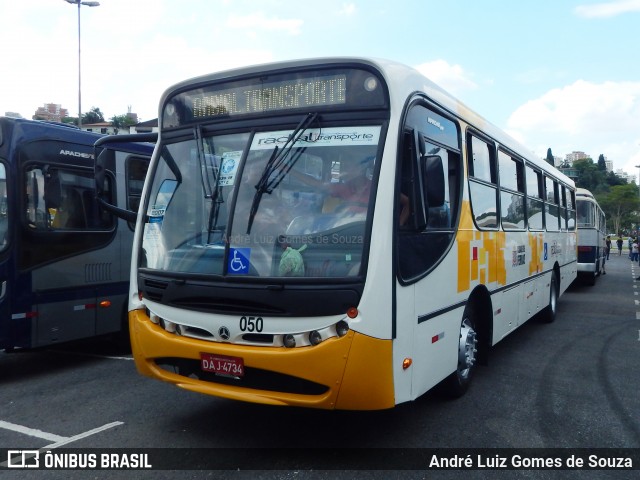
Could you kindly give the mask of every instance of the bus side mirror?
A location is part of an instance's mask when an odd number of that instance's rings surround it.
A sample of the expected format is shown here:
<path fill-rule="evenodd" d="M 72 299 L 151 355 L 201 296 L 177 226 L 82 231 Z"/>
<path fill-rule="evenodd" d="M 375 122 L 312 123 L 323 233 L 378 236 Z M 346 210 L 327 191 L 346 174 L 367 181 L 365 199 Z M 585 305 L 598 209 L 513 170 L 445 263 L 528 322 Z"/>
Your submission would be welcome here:
<path fill-rule="evenodd" d="M 422 181 L 425 191 L 426 198 L 425 199 L 428 208 L 441 207 L 445 204 L 445 179 L 442 158 L 437 155 L 428 155 L 421 158 L 421 163 Z"/>
<path fill-rule="evenodd" d="M 115 154 L 114 150 L 107 148 L 101 148 L 99 154 L 95 155 L 94 170 L 94 175 L 96 198 L 98 205 L 106 211 L 129 222 L 135 222 L 137 218 L 137 213 L 111 204 L 105 186 L 107 181 L 107 165 L 111 164 L 115 165 Z M 96 146 L 95 153 L 100 149 Z"/>
<path fill-rule="evenodd" d="M 98 155 L 95 161 L 94 170 L 94 174 L 96 194 L 97 197 L 104 200 L 104 195 L 105 191 L 104 188 L 106 177 L 106 170 L 107 158 L 110 151 L 107 149 L 102 149 Z"/>

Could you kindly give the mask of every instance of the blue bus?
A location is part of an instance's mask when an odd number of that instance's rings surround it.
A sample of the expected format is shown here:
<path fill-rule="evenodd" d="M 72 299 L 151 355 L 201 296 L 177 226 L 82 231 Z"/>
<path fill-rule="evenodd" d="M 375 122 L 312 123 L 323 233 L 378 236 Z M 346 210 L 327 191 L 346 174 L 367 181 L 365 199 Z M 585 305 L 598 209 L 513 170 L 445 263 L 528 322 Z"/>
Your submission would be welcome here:
<path fill-rule="evenodd" d="M 100 208 L 96 200 L 94 174 L 94 144 L 104 136 L 57 123 L 0 117 L 0 348 L 7 350 L 41 347 L 73 340 L 127 331 L 126 312 L 133 224 L 123 220 Z M 103 180 L 106 193 L 114 205 L 137 210 L 153 144 L 121 142 L 112 153 L 118 167 Z"/>

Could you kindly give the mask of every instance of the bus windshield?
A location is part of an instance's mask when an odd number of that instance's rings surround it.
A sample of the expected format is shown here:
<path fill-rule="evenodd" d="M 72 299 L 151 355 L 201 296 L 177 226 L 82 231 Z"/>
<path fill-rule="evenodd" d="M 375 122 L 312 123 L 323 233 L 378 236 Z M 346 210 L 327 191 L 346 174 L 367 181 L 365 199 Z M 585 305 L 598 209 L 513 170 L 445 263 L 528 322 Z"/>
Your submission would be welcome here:
<path fill-rule="evenodd" d="M 313 123 L 312 128 L 209 135 L 197 130 L 193 138 L 163 145 L 152 182 L 140 256 L 140 267 L 158 271 L 242 277 L 352 277 L 360 274 L 360 264 L 366 243 L 365 224 L 370 211 L 372 183 L 381 130 L 380 126 L 319 127 Z"/>

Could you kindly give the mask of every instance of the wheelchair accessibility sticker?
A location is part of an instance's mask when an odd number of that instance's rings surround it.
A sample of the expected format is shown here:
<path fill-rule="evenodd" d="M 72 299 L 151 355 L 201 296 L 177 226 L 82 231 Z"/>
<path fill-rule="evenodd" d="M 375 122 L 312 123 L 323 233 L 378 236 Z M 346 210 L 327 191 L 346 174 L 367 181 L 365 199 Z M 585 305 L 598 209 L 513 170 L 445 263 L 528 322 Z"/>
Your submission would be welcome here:
<path fill-rule="evenodd" d="M 228 269 L 228 274 L 249 274 L 250 258 L 251 248 L 229 248 Z"/>

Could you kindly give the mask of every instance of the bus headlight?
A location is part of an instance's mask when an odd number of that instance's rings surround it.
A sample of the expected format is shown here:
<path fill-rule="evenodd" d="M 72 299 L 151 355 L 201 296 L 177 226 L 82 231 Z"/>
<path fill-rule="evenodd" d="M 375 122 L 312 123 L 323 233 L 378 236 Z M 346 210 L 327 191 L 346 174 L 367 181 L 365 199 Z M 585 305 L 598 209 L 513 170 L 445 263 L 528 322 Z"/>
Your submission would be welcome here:
<path fill-rule="evenodd" d="M 288 334 L 283 337 L 283 343 L 285 347 L 290 348 L 294 348 L 296 345 L 295 337 L 290 334 Z"/>
<path fill-rule="evenodd" d="M 349 330 L 349 326 L 347 322 L 343 320 L 340 320 L 336 325 L 336 332 L 339 337 L 343 337 L 347 334 Z"/>
<path fill-rule="evenodd" d="M 317 330 L 316 330 L 309 332 L 309 341 L 313 346 L 317 345 L 322 342 L 322 338 L 320 334 Z"/>

